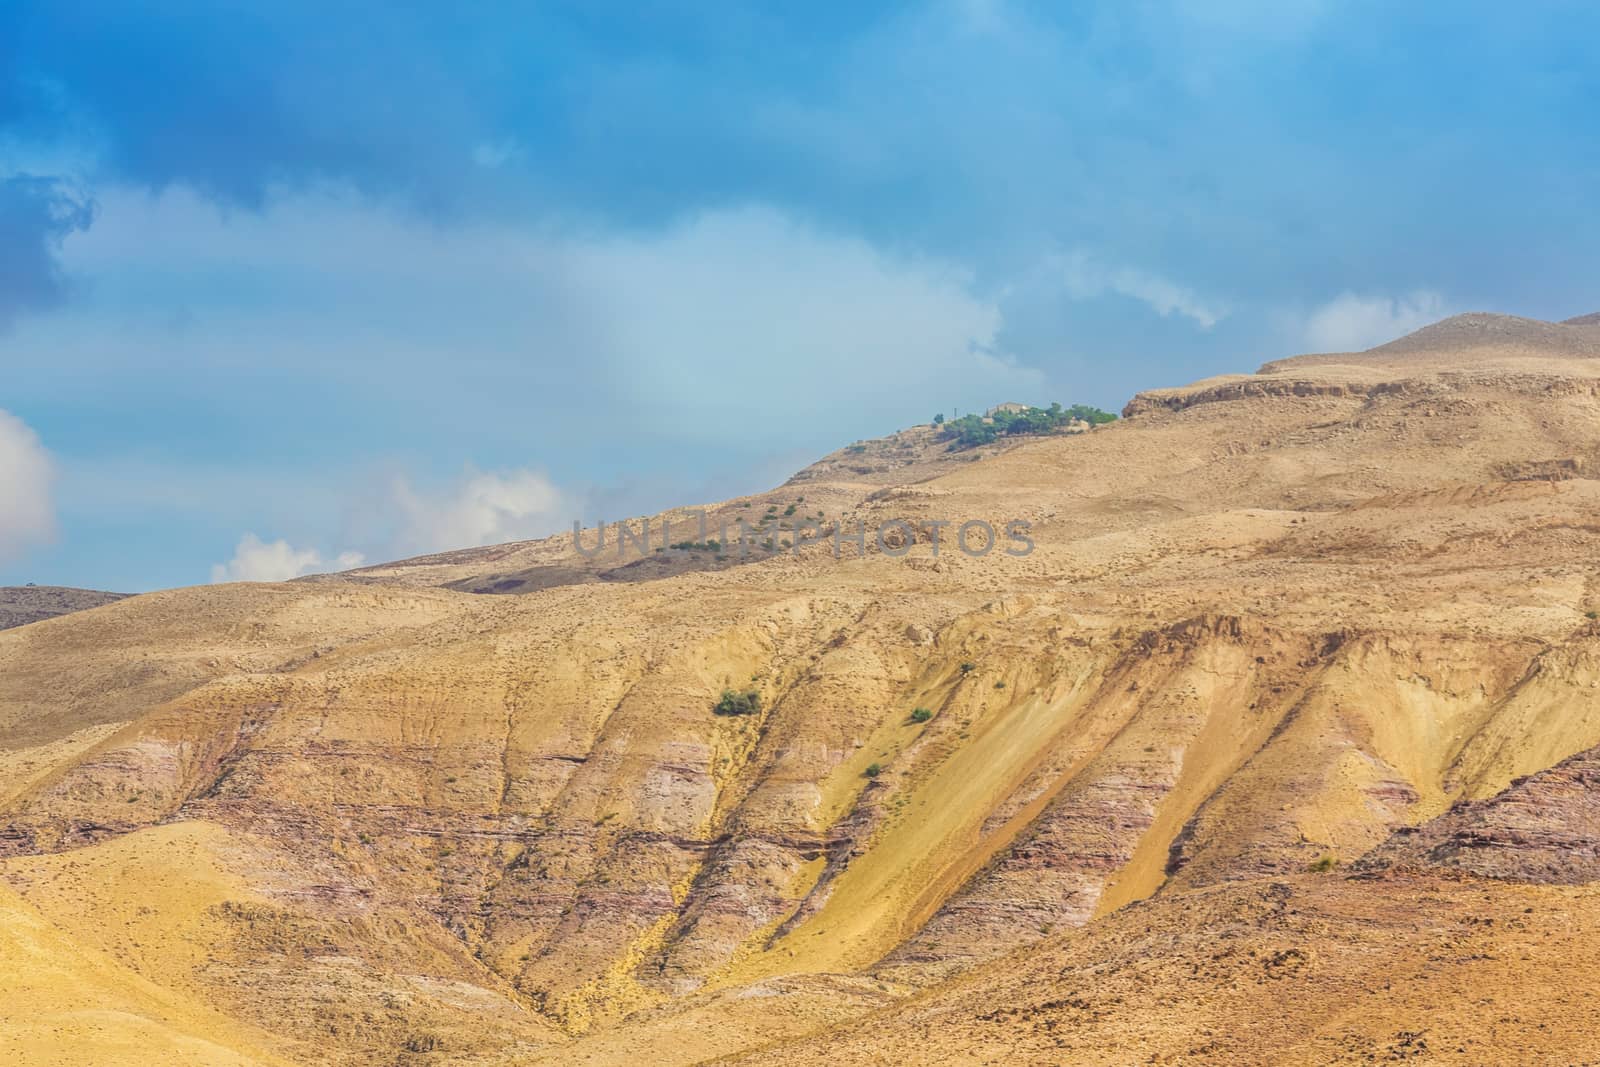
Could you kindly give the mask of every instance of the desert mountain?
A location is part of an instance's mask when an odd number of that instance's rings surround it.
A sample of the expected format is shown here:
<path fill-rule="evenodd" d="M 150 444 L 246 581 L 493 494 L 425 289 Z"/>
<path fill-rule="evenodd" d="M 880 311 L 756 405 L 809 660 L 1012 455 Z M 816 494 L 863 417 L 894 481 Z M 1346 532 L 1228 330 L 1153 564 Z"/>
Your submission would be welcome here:
<path fill-rule="evenodd" d="M 643 582 L 699 571 L 719 570 L 765 560 L 800 536 L 828 536 L 841 527 L 853 531 L 865 503 L 921 493 L 916 487 L 1018 446 L 1026 437 L 1006 437 L 972 448 L 952 447 L 933 426 L 917 426 L 883 438 L 853 443 L 815 462 L 772 491 L 708 505 L 673 510 L 654 516 L 622 519 L 601 530 L 589 527 L 576 540 L 571 535 L 435 554 L 309 579 L 397 583 L 492 594 L 515 594 L 562 585 L 602 581 Z M 751 547 L 744 553 L 722 543 L 759 528 L 772 532 L 773 545 L 761 548 L 762 536 L 750 536 Z M 648 547 L 631 539 L 621 548 L 619 525 L 634 538 L 648 532 Z M 1084 425 L 1063 429 L 1068 434 L 1088 429 Z"/>
<path fill-rule="evenodd" d="M 572 536 L 425 557 L 287 585 L 225 585 L 150 594 L 0 633 L 0 908 L 22 917 L 0 949 L 0 1033 L 54 1034 L 67 1062 L 148 1063 L 145 1037 L 246 1062 L 455 1064 L 903 1062 L 1114 1063 L 1494 1062 L 1504 1048 L 1542 1063 L 1600 1058 L 1599 896 L 1592 882 L 1593 758 L 1600 736 L 1600 327 L 1471 314 L 1364 353 L 1307 356 L 1134 398 L 1116 424 L 953 450 L 927 427 L 844 448 L 772 492 L 707 508 L 710 529 L 771 515 L 777 549 L 740 556 L 687 510 L 651 519 L 692 530 L 674 551 L 579 553 Z M 958 526 L 1026 522 L 1031 553 L 959 551 Z M 840 533 L 901 522 L 894 537 L 794 546 L 804 518 Z M 57 978 L 9 961 L 73 954 Z"/>
<path fill-rule="evenodd" d="M 5 629 L 100 606 L 123 598 L 126 594 L 121 594 L 63 587 L 29 585 L 16 587 L 0 587 L 0 629 Z"/>

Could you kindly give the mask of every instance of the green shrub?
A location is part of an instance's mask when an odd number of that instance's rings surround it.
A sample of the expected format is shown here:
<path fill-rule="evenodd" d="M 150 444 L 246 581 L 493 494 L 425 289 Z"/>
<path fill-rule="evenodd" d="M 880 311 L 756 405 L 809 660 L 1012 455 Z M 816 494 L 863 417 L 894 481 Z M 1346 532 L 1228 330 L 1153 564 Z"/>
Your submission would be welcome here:
<path fill-rule="evenodd" d="M 696 552 L 701 551 L 719 552 L 723 549 L 721 543 L 715 539 L 711 539 L 704 542 L 685 541 L 674 543 L 669 546 L 672 550 Z"/>
<path fill-rule="evenodd" d="M 960 664 L 960 671 L 962 675 L 970 674 L 975 668 L 975 664 L 969 661 L 965 661 Z"/>
<path fill-rule="evenodd" d="M 1337 858 L 1331 855 L 1324 855 L 1309 866 L 1308 870 L 1314 873 L 1326 873 L 1338 866 L 1339 862 Z"/>
<path fill-rule="evenodd" d="M 910 718 L 911 722 L 920 724 L 930 721 L 933 716 L 933 711 L 923 707 L 918 707 L 912 711 Z"/>
<path fill-rule="evenodd" d="M 864 772 L 865 776 L 870 779 L 875 779 L 883 772 L 880 763 L 874 762 L 867 767 Z"/>
<path fill-rule="evenodd" d="M 739 691 L 725 688 L 713 709 L 715 715 L 724 716 L 740 716 L 758 714 L 761 709 L 760 693 L 754 689 Z"/>
<path fill-rule="evenodd" d="M 1003 680 L 997 680 L 994 684 L 994 688 L 998 690 L 1006 688 L 1006 682 Z"/>

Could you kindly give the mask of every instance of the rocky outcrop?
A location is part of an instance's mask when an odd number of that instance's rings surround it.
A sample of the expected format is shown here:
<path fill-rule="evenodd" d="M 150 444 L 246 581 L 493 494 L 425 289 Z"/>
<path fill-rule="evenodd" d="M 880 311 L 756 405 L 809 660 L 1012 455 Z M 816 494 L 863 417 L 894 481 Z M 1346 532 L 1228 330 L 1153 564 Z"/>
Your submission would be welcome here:
<path fill-rule="evenodd" d="M 1392 395 L 1406 392 L 1407 384 L 1401 381 L 1372 383 L 1259 377 L 1228 380 L 1218 384 L 1180 389 L 1151 390 L 1139 393 L 1123 408 L 1123 418 L 1132 418 L 1154 411 L 1180 411 L 1197 405 L 1263 398 L 1361 398 L 1378 395 Z"/>
<path fill-rule="evenodd" d="M 1600 881 L 1600 747 L 1574 756 L 1549 769 L 1518 780 L 1500 794 L 1486 800 L 1459 802 L 1446 814 L 1419 826 L 1400 829 L 1390 840 L 1363 859 L 1357 869 L 1368 874 L 1394 868 L 1446 868 L 1499 879 L 1552 884 L 1581 884 Z"/>

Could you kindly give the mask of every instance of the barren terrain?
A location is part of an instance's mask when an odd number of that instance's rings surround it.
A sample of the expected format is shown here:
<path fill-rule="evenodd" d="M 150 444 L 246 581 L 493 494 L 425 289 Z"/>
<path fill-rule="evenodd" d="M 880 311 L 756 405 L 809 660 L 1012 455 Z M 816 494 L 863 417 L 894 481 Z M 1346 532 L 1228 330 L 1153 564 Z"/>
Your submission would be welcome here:
<path fill-rule="evenodd" d="M 778 549 L 741 557 L 723 545 L 647 555 L 579 555 L 571 537 L 436 555 L 292 584 L 211 586 L 147 594 L 0 632 L 0 1056 L 27 1063 L 452 1064 L 935 1063 L 1571 1063 L 1600 1061 L 1600 859 L 1600 327 L 1474 314 L 1364 353 L 1308 356 L 1135 398 L 1114 425 L 951 452 L 925 427 L 842 449 L 773 492 L 709 507 L 710 526 L 771 515 Z M 919 528 L 908 542 L 781 549 L 808 517 L 825 530 L 899 519 Z M 953 550 L 955 525 L 1030 523 L 1031 554 Z M 725 688 L 758 692 L 757 714 L 715 715 Z"/>
<path fill-rule="evenodd" d="M 119 594 L 72 588 L 30 585 L 14 587 L 0 587 L 0 629 L 5 629 L 103 605 L 122 598 L 125 594 Z"/>

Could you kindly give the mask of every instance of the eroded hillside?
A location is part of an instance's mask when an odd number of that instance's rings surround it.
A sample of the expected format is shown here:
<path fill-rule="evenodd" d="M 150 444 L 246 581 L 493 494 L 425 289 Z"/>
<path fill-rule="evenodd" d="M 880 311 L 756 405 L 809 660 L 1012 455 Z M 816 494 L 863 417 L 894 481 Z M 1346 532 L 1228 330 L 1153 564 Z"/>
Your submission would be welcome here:
<path fill-rule="evenodd" d="M 153 593 L 0 634 L 0 874 L 47 934 L 209 1013 L 238 1028 L 233 1048 L 304 1063 L 523 1063 L 694 1062 L 742 1053 L 772 1061 L 918 1061 L 1117 1062 L 1165 1056 L 1176 1062 L 1329 1062 L 1415 1050 L 1466 1064 L 1500 1041 L 1569 1051 L 1595 1008 L 1584 981 L 1558 983 L 1538 953 L 1590 974 L 1591 861 L 1449 863 L 1440 843 L 1524 832 L 1503 808 L 1555 764 L 1600 745 L 1600 374 L 1591 325 L 1464 320 L 1355 357 L 1315 356 L 1135 398 L 1121 423 L 952 456 L 912 430 L 869 455 L 845 450 L 770 495 L 710 508 L 712 515 L 771 514 L 847 529 L 901 519 L 918 530 L 908 544 L 818 545 L 746 559 L 587 560 L 567 537 L 395 564 L 313 582 Z M 1479 1011 L 1480 982 L 1501 983 L 1516 1006 L 1447 1047 L 1409 1019 Z M 1587 833 L 1592 775 L 1567 764 L 1544 795 L 1567 839 Z M 1032 553 L 969 555 L 951 547 L 955 525 L 1028 522 Z M 715 715 L 724 688 L 756 690 L 756 715 Z M 158 1021 L 153 1007 L 103 1024 L 132 1042 Z M 100 1003 L 93 990 L 40 1009 L 66 1018 Z"/>

